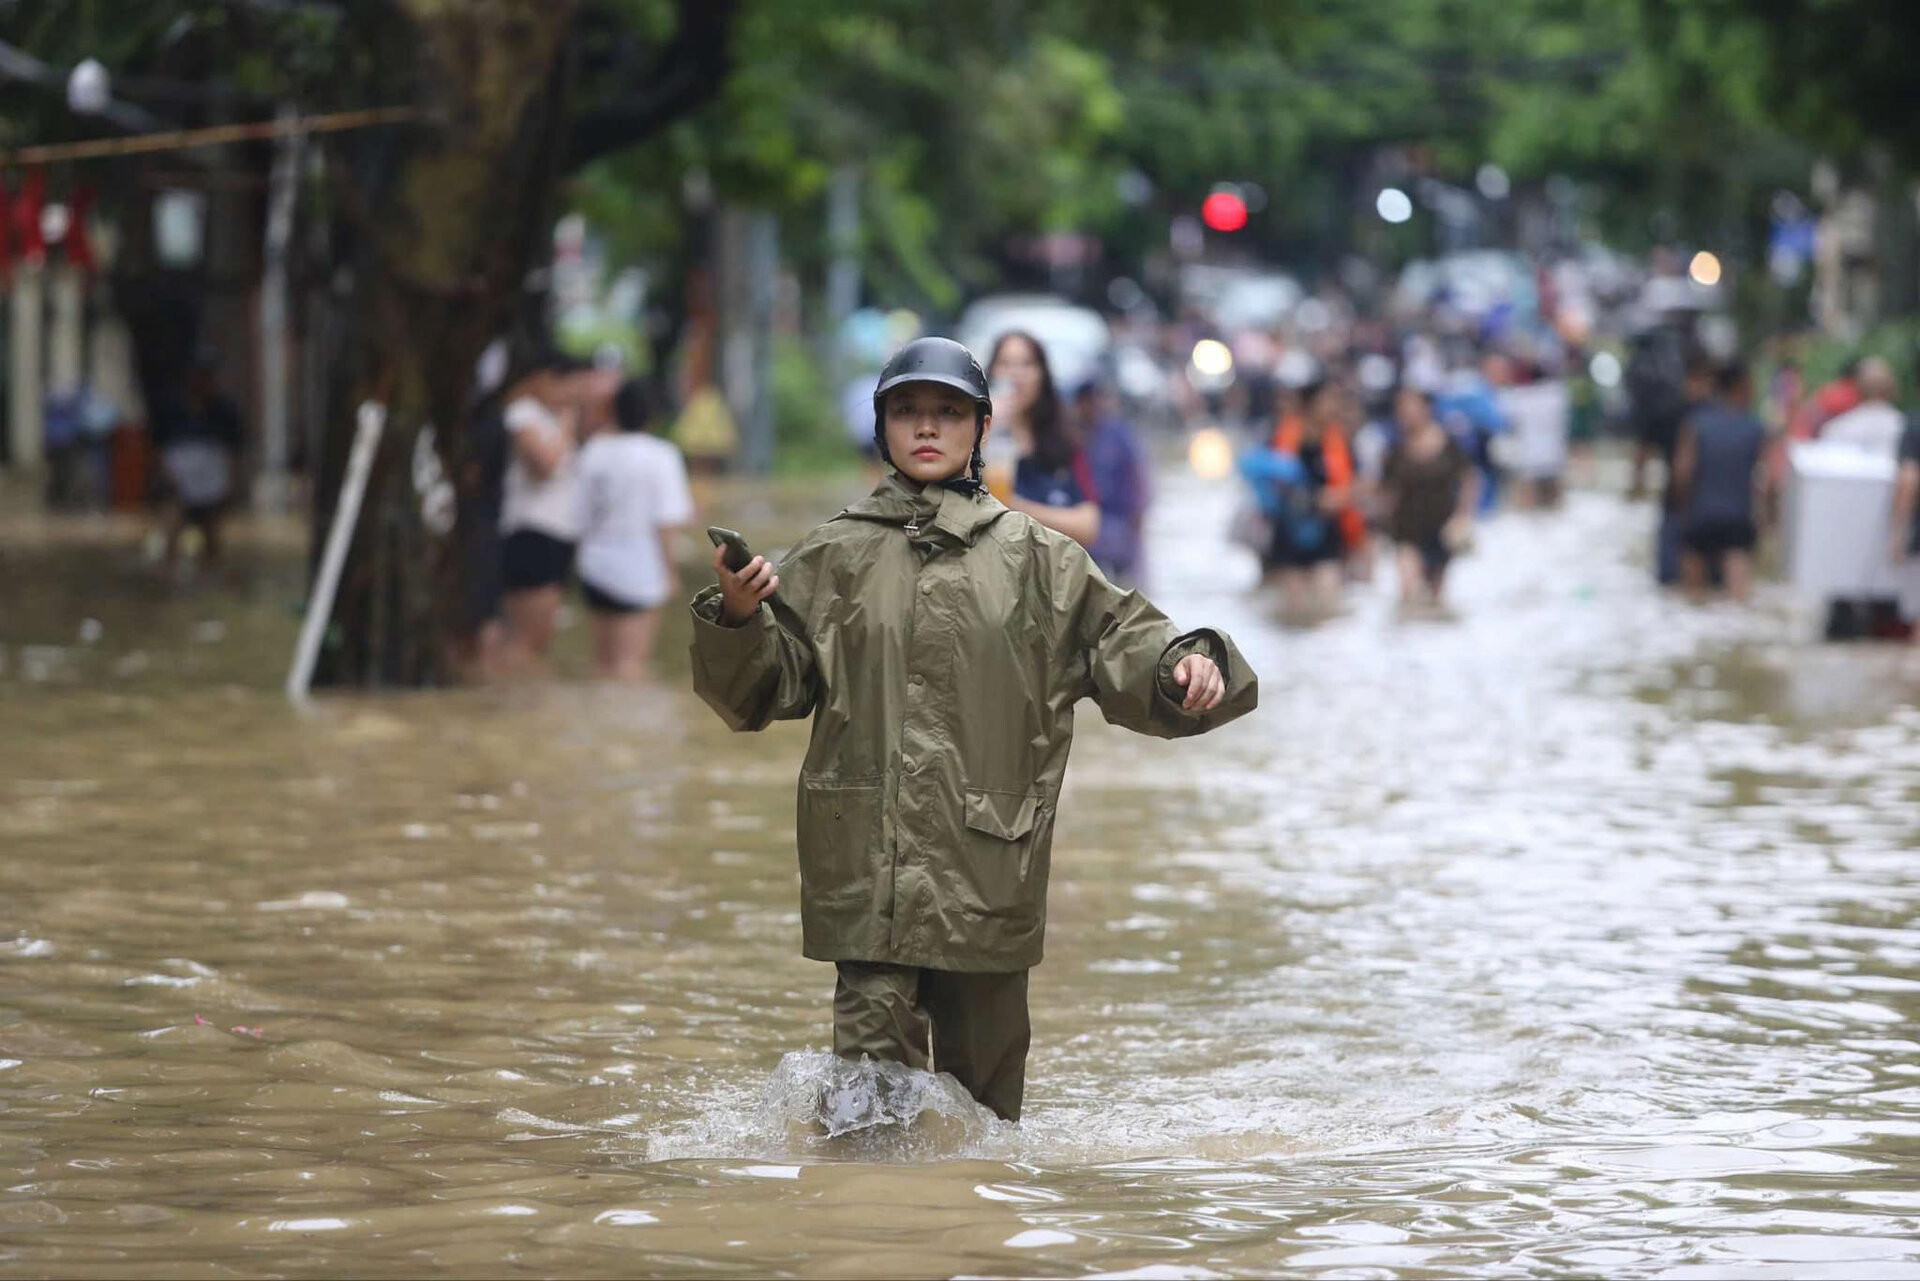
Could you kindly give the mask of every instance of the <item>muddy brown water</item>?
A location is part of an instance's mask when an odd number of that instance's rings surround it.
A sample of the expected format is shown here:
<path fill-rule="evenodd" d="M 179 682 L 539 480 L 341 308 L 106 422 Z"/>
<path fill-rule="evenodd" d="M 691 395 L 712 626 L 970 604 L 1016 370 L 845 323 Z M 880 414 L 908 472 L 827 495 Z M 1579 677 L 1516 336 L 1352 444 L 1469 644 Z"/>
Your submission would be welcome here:
<path fill-rule="evenodd" d="M 1125 736 L 1086 715 L 1061 809 L 1047 961 L 1036 974 L 1028 1120 L 1015 1129 L 952 1110 L 906 1132 L 835 1146 L 795 1121 L 821 1074 L 831 970 L 799 958 L 792 798 L 804 727 L 734 738 L 687 692 L 677 631 L 658 687 L 615 691 L 586 684 L 325 700 L 297 715 L 275 693 L 293 628 L 296 559 L 261 553 L 233 589 L 160 593 L 124 548 L 36 549 L 1 559 L 0 676 L 0 1272 L 67 1276 L 450 1275 L 1395 1275 L 1920 1276 L 1920 662 L 1901 649 L 1809 645 L 1806 621 L 1775 596 L 1753 611 L 1692 610 L 1654 595 L 1632 558 L 1646 512 L 1588 492 L 1553 516 L 1499 518 L 1458 572 L 1456 622 L 1397 622 L 1380 582 L 1320 629 L 1283 629 L 1247 590 L 1251 566 L 1221 543 L 1226 492 L 1170 477 L 1153 527 L 1154 594 L 1179 618 L 1229 626 L 1264 677 L 1262 711 L 1216 736 L 1173 746 Z M 763 543 L 800 518 L 771 508 L 739 519 Z"/>

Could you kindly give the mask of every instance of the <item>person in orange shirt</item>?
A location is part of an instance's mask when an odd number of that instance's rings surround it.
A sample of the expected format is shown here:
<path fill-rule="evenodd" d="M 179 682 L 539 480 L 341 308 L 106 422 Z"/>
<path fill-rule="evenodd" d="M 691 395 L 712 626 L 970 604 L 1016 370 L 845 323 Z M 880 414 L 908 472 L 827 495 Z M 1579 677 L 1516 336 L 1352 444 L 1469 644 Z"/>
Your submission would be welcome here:
<path fill-rule="evenodd" d="M 1325 377 L 1301 388 L 1299 413 L 1282 415 L 1271 440 L 1274 452 L 1298 462 L 1305 479 L 1286 494 L 1286 515 L 1275 521 L 1265 567 L 1278 578 L 1287 612 L 1294 615 L 1326 615 L 1337 607 L 1345 558 L 1365 541 L 1366 528 L 1356 502 L 1354 460 L 1340 420 L 1344 392 Z"/>
<path fill-rule="evenodd" d="M 1842 369 L 1838 377 L 1824 385 L 1810 397 L 1803 401 L 1789 425 L 1789 435 L 1796 440 L 1815 439 L 1828 421 L 1860 405 L 1863 399 L 1858 377 L 1863 358 L 1853 357 Z"/>

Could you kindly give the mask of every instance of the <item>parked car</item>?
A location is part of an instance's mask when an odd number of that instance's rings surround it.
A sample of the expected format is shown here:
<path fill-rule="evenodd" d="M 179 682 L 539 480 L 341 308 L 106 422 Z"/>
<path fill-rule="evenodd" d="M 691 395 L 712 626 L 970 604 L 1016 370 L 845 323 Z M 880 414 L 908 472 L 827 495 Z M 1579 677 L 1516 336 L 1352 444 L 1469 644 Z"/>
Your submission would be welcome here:
<path fill-rule="evenodd" d="M 1419 313 L 1443 302 L 1459 313 L 1478 320 L 1501 306 L 1530 316 L 1538 304 L 1531 266 L 1519 255 L 1497 250 L 1471 250 L 1450 254 L 1435 260 L 1414 260 L 1403 269 L 1393 296 L 1396 309 Z"/>
<path fill-rule="evenodd" d="M 1032 334 L 1042 344 L 1059 390 L 1064 395 L 1110 358 L 1113 341 L 1107 321 L 1098 313 L 1049 294 L 1003 294 L 983 297 L 966 308 L 957 322 L 954 336 L 976 354 L 983 363 L 989 361 L 994 343 L 1004 333 L 1017 329 Z"/>
<path fill-rule="evenodd" d="M 1249 329 L 1270 329 L 1287 318 L 1304 298 L 1306 293 L 1297 279 L 1288 273 L 1261 267 L 1194 264 L 1183 269 L 1180 276 L 1181 304 L 1205 314 L 1222 332 L 1231 335 Z"/>

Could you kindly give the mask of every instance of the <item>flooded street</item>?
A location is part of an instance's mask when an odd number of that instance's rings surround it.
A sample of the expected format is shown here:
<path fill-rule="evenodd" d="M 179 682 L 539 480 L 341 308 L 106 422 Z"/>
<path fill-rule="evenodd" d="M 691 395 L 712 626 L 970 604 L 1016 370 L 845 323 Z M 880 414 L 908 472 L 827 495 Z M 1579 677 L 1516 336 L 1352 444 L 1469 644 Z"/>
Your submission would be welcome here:
<path fill-rule="evenodd" d="M 1457 622 L 1396 622 L 1384 573 L 1341 618 L 1311 631 L 1277 626 L 1244 552 L 1222 550 L 1230 489 L 1168 477 L 1152 530 L 1152 594 L 1178 621 L 1228 627 L 1263 678 L 1260 711 L 1210 737 L 1170 745 L 1124 735 L 1084 707 L 1056 836 L 1047 961 L 1035 973 L 1026 1122 L 1011 1128 L 953 1108 L 885 1141 L 822 1140 L 796 1119 L 824 1076 L 828 1037 L 832 968 L 800 958 L 793 805 L 805 725 L 733 737 L 686 687 L 683 619 L 670 623 L 663 685 L 629 692 L 584 685 L 328 699 L 297 715 L 279 697 L 299 582 L 297 551 L 238 600 L 212 593 L 143 612 L 129 567 L 97 610 L 63 574 L 10 593 L 0 652 L 0 1272 L 67 1276 L 396 1275 L 1397 1275 L 1920 1276 L 1920 655 L 1890 646 L 1819 647 L 1782 601 L 1698 611 L 1656 595 L 1641 564 L 1649 511 L 1588 491 L 1553 516 L 1503 515 L 1456 573 Z"/>

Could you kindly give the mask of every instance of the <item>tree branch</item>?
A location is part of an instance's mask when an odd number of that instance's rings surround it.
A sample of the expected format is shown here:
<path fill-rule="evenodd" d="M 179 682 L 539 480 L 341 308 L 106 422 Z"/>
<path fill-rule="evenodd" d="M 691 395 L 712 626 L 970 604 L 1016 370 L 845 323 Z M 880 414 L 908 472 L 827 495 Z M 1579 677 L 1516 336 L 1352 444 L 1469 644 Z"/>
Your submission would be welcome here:
<path fill-rule="evenodd" d="M 656 59 L 652 73 L 641 78 L 639 91 L 580 114 L 574 123 L 563 168 L 570 172 L 602 156 L 634 144 L 704 104 L 717 92 L 730 68 L 729 38 L 738 0 L 678 0 L 679 20 L 675 36 Z"/>

